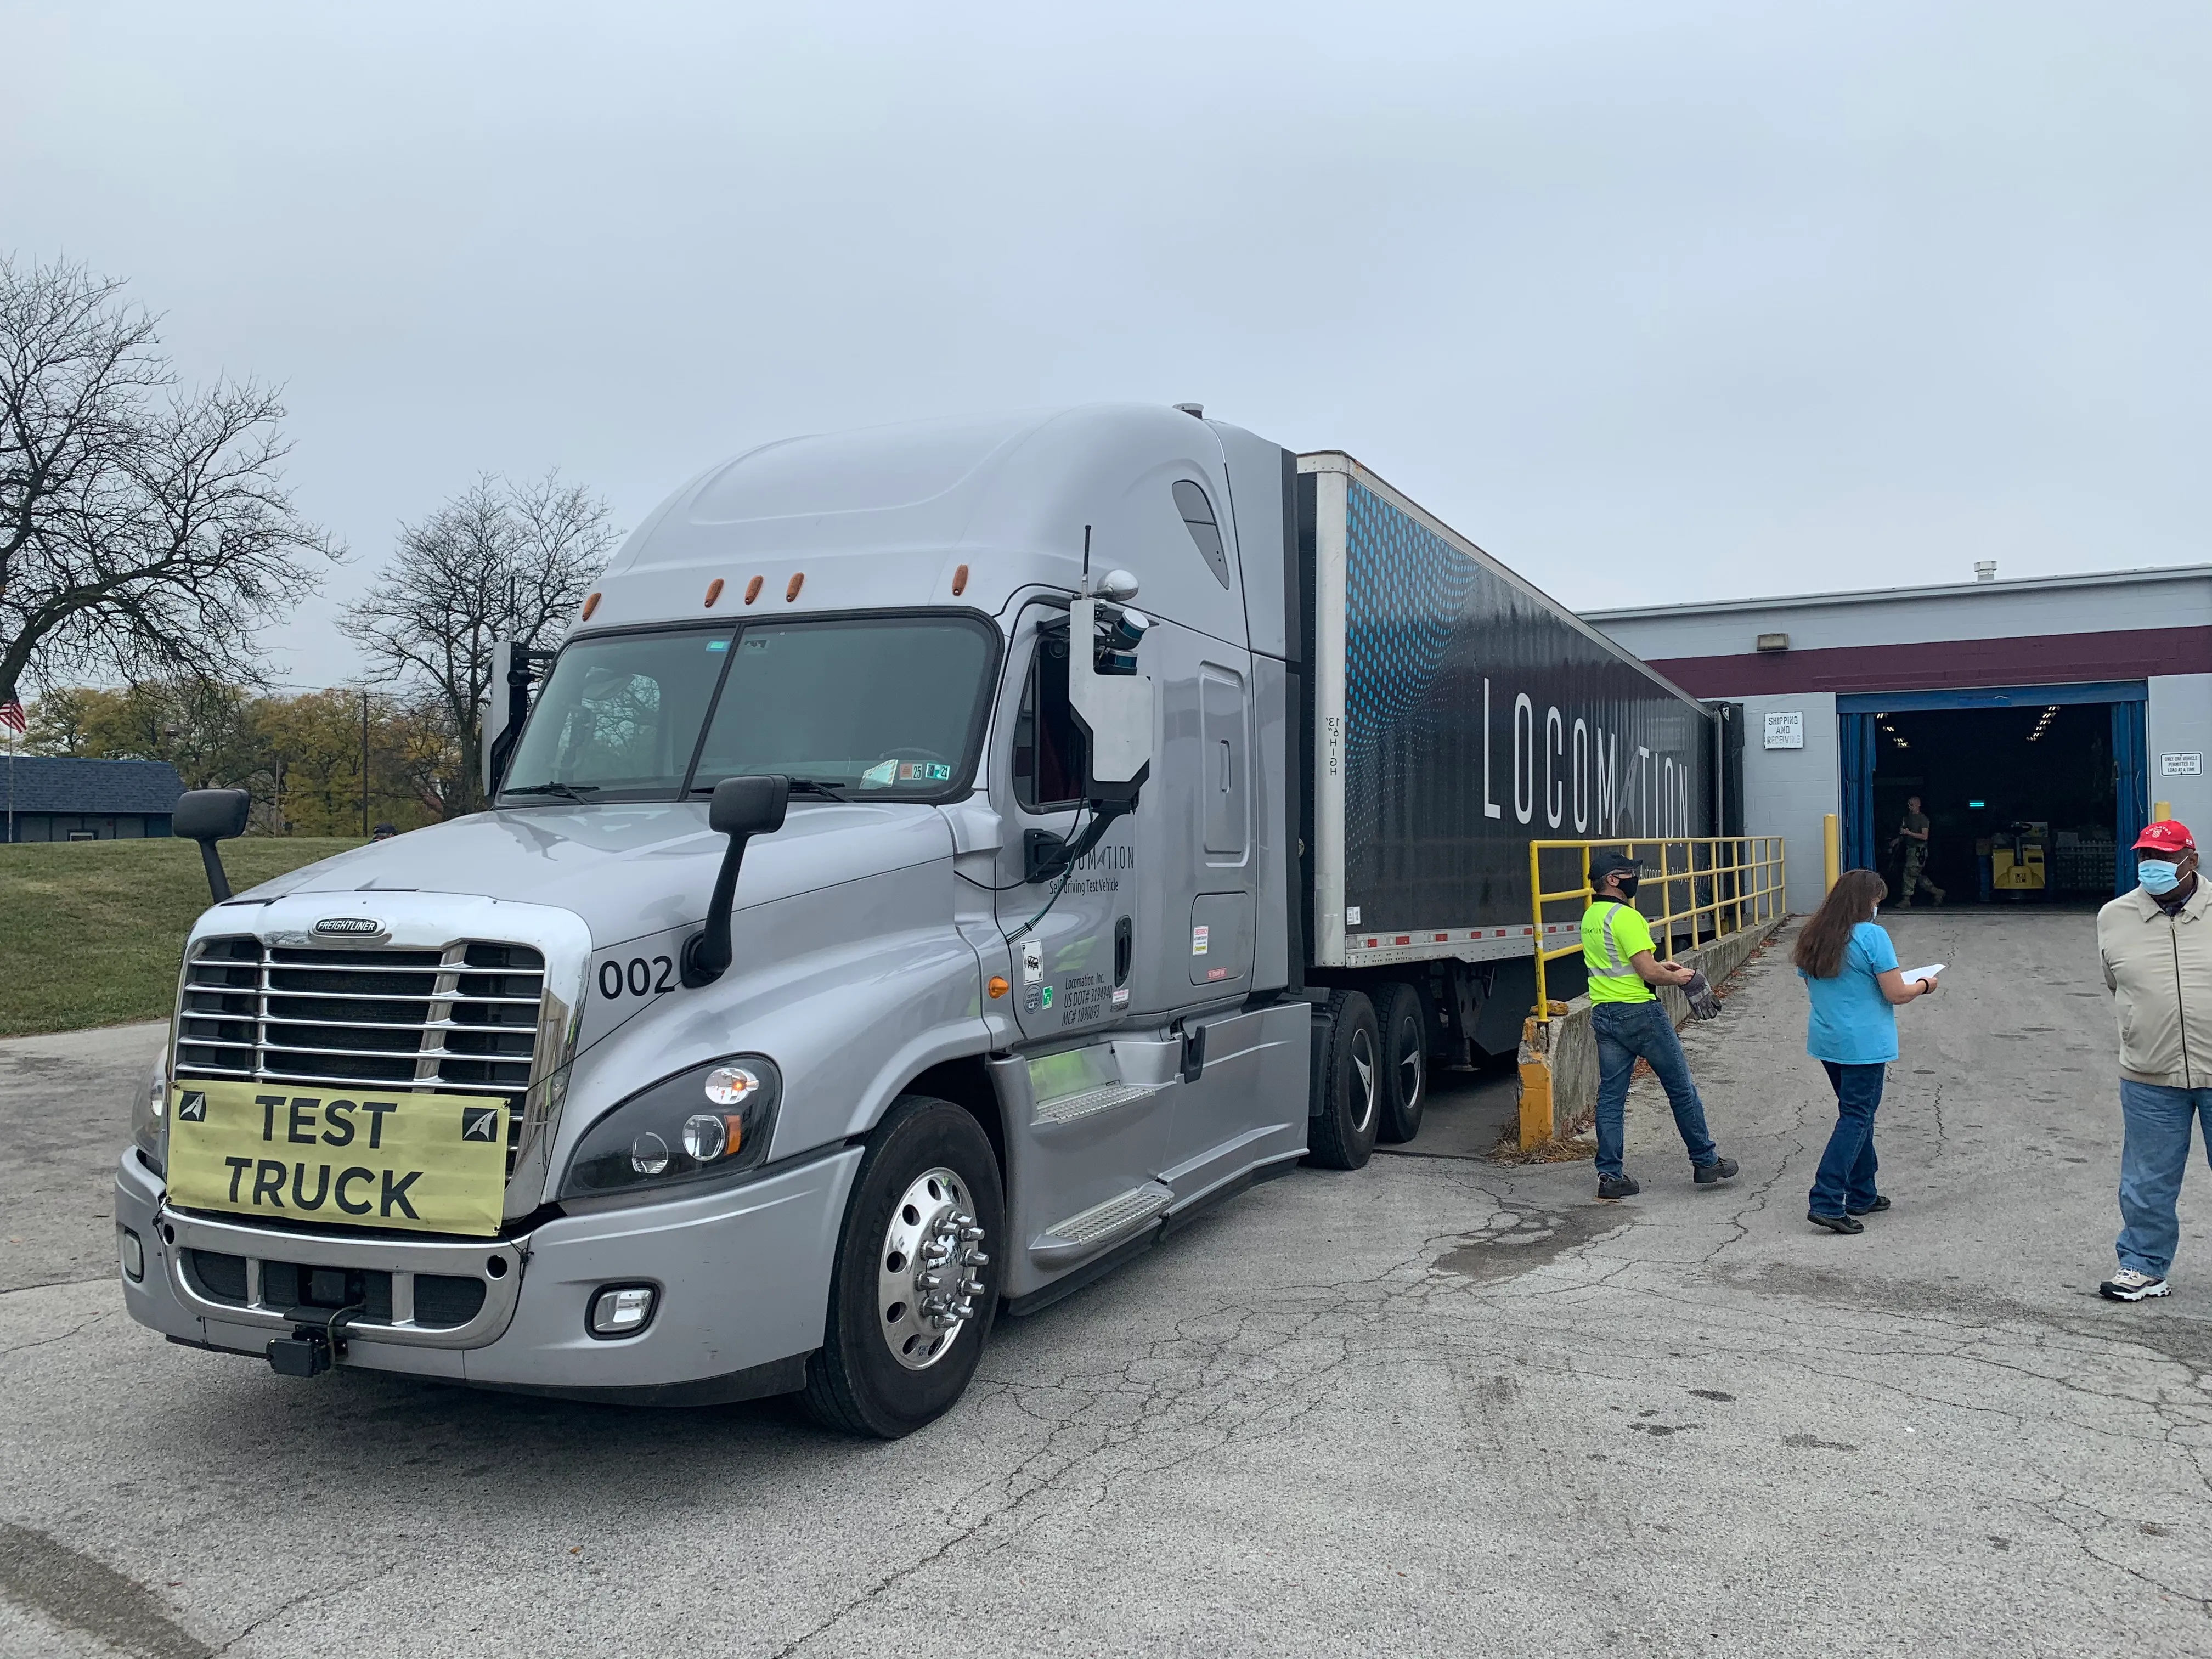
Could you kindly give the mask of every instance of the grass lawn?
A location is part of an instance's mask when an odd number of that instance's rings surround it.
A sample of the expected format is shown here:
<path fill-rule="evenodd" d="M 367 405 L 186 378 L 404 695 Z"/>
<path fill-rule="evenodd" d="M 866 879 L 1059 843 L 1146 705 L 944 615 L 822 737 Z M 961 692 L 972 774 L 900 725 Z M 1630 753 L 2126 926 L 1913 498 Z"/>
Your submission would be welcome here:
<path fill-rule="evenodd" d="M 0 1037 L 165 1018 L 172 1012 L 184 936 L 210 901 L 198 847 L 190 841 L 167 839 L 0 845 Z M 241 892 L 262 881 L 361 844 L 356 839 L 253 837 L 224 842 L 221 850 L 234 887 Z"/>

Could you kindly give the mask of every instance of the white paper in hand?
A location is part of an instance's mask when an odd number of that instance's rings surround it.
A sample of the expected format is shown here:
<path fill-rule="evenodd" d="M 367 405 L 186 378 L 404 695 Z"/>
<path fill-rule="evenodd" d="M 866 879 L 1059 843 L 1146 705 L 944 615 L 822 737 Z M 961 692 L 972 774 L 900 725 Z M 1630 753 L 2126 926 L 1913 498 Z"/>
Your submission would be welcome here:
<path fill-rule="evenodd" d="M 1903 970 L 1903 979 L 1908 982 L 1917 980 L 1932 980 L 1945 969 L 1947 963 L 1937 963 L 1925 966 Z"/>

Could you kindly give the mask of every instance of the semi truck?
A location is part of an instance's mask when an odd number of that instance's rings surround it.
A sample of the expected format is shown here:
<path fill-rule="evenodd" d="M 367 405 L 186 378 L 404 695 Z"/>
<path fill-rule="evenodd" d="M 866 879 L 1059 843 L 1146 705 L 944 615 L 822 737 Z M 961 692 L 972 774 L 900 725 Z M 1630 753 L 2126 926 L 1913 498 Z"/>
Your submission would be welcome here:
<path fill-rule="evenodd" d="M 491 717 L 489 810 L 344 853 L 234 896 L 218 848 L 246 819 L 242 791 L 193 792 L 173 825 L 201 843 L 214 900 L 188 933 L 170 1040 L 138 1102 L 116 1183 L 121 1285 L 132 1316 L 179 1343 L 253 1357 L 301 1377 L 343 1365 L 599 1401 L 685 1407 L 796 1392 L 824 1425 L 889 1437 L 927 1425 L 961 1396 L 997 1318 L 1048 1305 L 1250 1187 L 1307 1164 L 1346 1170 L 1419 1132 L 1430 1067 L 1510 1051 L 1533 995 L 1529 840 L 1703 834 L 1712 818 L 1710 713 L 1345 453 L 1297 454 L 1192 407 L 1101 406 L 799 438 L 757 448 L 684 485 L 629 537 L 548 662 L 516 652 Z"/>

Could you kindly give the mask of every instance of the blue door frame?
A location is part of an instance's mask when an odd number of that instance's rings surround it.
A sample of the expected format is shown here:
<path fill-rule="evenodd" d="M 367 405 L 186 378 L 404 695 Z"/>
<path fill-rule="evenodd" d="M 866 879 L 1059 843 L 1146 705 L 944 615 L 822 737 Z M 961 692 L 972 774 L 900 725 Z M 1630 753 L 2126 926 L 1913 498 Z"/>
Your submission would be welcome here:
<path fill-rule="evenodd" d="M 1838 696 L 1843 865 L 1846 867 L 1878 867 L 1871 800 L 1877 751 L 1875 715 L 1881 713 L 2100 703 L 2111 705 L 2116 797 L 2116 895 L 2133 889 L 2133 861 L 2125 855 L 2148 818 L 2146 723 L 2147 682 L 2124 681 L 2068 684 Z"/>

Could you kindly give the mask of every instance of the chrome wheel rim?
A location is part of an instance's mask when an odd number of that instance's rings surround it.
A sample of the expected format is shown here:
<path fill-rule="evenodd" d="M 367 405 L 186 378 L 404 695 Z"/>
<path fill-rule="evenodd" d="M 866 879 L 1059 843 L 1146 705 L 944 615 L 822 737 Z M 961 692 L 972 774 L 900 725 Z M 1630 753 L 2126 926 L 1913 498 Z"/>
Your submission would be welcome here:
<path fill-rule="evenodd" d="M 981 1299 L 989 1292 L 981 1273 L 990 1260 L 983 1249 L 984 1231 L 976 1219 L 969 1190 L 961 1176 L 940 1165 L 916 1176 L 894 1207 L 878 1255 L 879 1332 L 895 1360 L 908 1370 L 925 1370 L 951 1352 L 961 1332 L 976 1316 Z"/>
<path fill-rule="evenodd" d="M 1366 1029 L 1355 1030 L 1351 1041 L 1351 1058 L 1354 1074 L 1353 1082 L 1355 1113 L 1352 1127 L 1355 1133 L 1364 1133 L 1373 1119 L 1376 1103 L 1376 1059 L 1374 1042 Z"/>
<path fill-rule="evenodd" d="M 1400 1053 L 1396 1060 L 1400 1098 L 1404 1110 L 1409 1114 L 1419 1105 L 1423 1086 L 1423 1035 L 1418 1020 L 1409 1018 L 1400 1022 L 1399 1033 Z"/>

